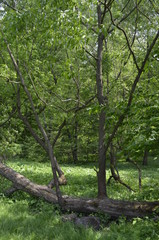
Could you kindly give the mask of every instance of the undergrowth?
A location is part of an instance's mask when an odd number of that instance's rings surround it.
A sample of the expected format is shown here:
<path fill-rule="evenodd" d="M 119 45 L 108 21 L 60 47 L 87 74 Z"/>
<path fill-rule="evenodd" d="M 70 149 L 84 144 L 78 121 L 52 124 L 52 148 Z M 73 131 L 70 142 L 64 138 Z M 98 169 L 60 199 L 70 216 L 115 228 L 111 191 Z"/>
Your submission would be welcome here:
<path fill-rule="evenodd" d="M 128 221 L 122 217 L 117 221 L 107 221 L 109 216 L 101 215 L 101 221 L 103 224 L 100 231 L 95 231 L 90 228 L 78 227 L 69 222 L 63 222 L 61 219 L 61 212 L 57 205 L 55 206 L 34 198 L 23 192 L 17 192 L 10 198 L 6 198 L 3 194 L 4 189 L 6 189 L 12 184 L 7 180 L 1 177 L 0 178 L 0 240 L 10 240 L 24 239 L 29 240 L 44 239 L 66 240 L 64 239 L 74 240 L 78 239 L 83 240 L 105 239 L 109 240 L 144 239 L 144 240 L 159 239 L 159 223 L 158 219 L 154 222 L 155 216 L 143 219 L 138 218 Z M 134 167 L 127 163 L 118 164 L 121 178 L 135 190 L 131 192 L 113 180 L 108 187 L 108 193 L 109 197 L 118 199 L 139 200 L 146 200 L 150 201 L 155 200 L 159 200 L 159 183 L 158 179 L 159 173 L 159 165 L 157 161 L 152 161 L 149 166 L 142 168 L 142 190 L 139 192 L 138 185 L 138 172 Z M 67 179 L 68 183 L 67 185 L 62 187 L 61 189 L 64 194 L 82 197 L 96 197 L 97 193 L 96 173 L 94 170 L 94 164 L 76 165 L 61 165 Z M 7 164 L 20 173 L 29 178 L 33 181 L 40 184 L 47 184 L 52 177 L 51 169 L 49 163 L 41 163 L 29 162 L 25 160 L 16 160 L 12 161 L 8 161 Z M 109 169 L 107 172 L 107 179 L 110 175 Z"/>

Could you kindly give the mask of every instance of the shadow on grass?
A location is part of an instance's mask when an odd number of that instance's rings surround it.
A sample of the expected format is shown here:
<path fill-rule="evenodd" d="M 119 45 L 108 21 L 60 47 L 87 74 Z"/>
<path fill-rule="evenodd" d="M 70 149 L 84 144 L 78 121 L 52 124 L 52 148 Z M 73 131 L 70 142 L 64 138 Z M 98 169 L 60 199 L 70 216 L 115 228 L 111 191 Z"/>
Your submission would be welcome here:
<path fill-rule="evenodd" d="M 40 213 L 36 214 L 30 214 L 29 211 L 28 206 L 26 202 L 20 202 L 12 204 L 8 204 L 4 202 L 1 202 L 0 207 L 0 240 L 23 240 L 21 239 L 29 240 L 91 240 L 98 240 L 96 239 L 104 240 L 121 239 L 125 240 L 127 239 L 131 240 L 138 239 L 159 239 L 159 224 L 147 218 L 144 220 L 138 219 L 134 219 L 133 222 L 126 222 L 122 217 L 117 225 L 114 221 L 108 228 L 105 228 L 98 232 L 96 232 L 89 228 L 85 229 L 81 227 L 77 228 L 73 224 L 66 222 L 62 222 L 60 216 L 53 211 L 55 210 L 48 205 L 49 209 L 43 206 Z"/>
<path fill-rule="evenodd" d="M 95 233 L 90 229 L 81 229 L 75 228 L 73 224 L 69 223 L 63 223 L 60 219 L 60 217 L 53 212 L 49 212 L 43 211 L 37 214 L 29 214 L 28 211 L 27 205 L 22 205 L 22 203 L 16 203 L 10 205 L 6 204 L 4 213 L 1 212 L 0 217 L 0 240 L 6 240 L 10 239 L 14 240 L 21 239 L 29 240 L 34 239 L 56 239 L 61 240 L 70 239 L 74 240 L 75 239 L 94 239 L 93 237 Z"/>

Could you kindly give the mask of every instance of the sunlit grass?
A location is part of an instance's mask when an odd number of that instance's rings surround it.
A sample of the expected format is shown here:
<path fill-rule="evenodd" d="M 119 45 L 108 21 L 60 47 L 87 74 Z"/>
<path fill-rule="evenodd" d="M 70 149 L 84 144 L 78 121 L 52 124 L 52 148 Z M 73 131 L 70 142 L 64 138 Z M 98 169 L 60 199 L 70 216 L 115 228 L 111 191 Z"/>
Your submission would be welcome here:
<path fill-rule="evenodd" d="M 110 198 L 122 199 L 133 200 L 158 200 L 159 198 L 159 161 L 152 160 L 149 166 L 145 167 L 141 166 L 142 172 L 142 188 L 139 192 L 138 171 L 132 164 L 124 162 L 118 164 L 118 168 L 120 175 L 121 179 L 135 191 L 133 193 L 126 188 L 112 179 L 110 184 L 107 188 L 108 194 Z M 97 197 L 97 180 L 96 173 L 94 169 L 94 164 L 90 163 L 91 164 L 77 165 L 61 164 L 62 169 L 64 172 L 68 182 L 66 186 L 61 187 L 62 192 L 67 195 L 72 195 L 82 197 Z M 52 177 L 51 167 L 49 162 L 45 163 L 30 162 L 23 160 L 16 160 L 6 163 L 14 169 L 38 184 L 48 184 Z M 2 186 L 6 186 L 10 184 L 7 180 L 3 180 Z M 107 171 L 107 180 L 111 174 L 109 168 Z"/>
<path fill-rule="evenodd" d="M 23 192 L 17 192 L 10 198 L 3 197 L 2 191 L 11 185 L 9 181 L 0 177 L 0 240 L 19 240 L 53 239 L 57 240 L 74 239 L 86 240 L 103 239 L 113 240 L 136 239 L 159 239 L 159 222 L 155 222 L 148 218 L 142 220 L 138 219 L 128 222 L 123 219 L 120 220 L 119 223 L 113 222 L 107 226 L 105 226 L 98 232 L 94 232 L 91 228 L 85 229 L 84 227 L 78 228 L 71 223 L 66 223 L 62 222 L 59 209 L 52 205 L 36 199 Z M 108 190 L 109 197 L 118 199 L 141 200 L 159 200 L 159 183 L 158 178 L 159 174 L 159 163 L 155 161 L 150 163 L 150 166 L 142 167 L 142 189 L 139 193 L 138 184 L 138 172 L 133 165 L 126 163 L 119 163 L 118 166 L 119 172 L 122 180 L 133 188 L 136 192 L 131 192 L 121 185 L 112 180 L 107 190 Z M 90 164 L 80 165 L 81 164 L 75 166 L 66 164 L 61 165 L 67 179 L 68 183 L 66 186 L 62 186 L 62 191 L 64 194 L 82 197 L 97 197 L 97 182 L 96 173 L 94 170 L 94 164 Z M 25 160 L 20 160 L 16 160 L 7 162 L 8 165 L 33 181 L 40 184 L 47 184 L 52 177 L 51 167 L 49 163 L 43 163 L 29 162 Z M 110 175 L 110 169 L 107 172 L 107 180 Z"/>

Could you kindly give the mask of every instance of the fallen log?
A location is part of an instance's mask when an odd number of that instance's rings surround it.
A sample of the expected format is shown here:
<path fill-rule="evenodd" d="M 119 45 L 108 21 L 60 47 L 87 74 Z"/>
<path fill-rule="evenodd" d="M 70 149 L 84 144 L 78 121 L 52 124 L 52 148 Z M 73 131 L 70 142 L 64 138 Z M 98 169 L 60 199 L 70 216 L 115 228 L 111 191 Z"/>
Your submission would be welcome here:
<path fill-rule="evenodd" d="M 159 208 L 159 201 L 150 202 L 144 201 L 136 201 L 132 202 L 130 201 L 116 200 L 108 198 L 99 199 L 97 198 L 92 199 L 80 198 L 62 195 L 63 203 L 62 209 L 66 210 L 83 213 L 104 213 L 109 215 L 113 217 L 125 216 L 129 218 L 138 217 L 143 217 L 152 213 L 156 213 Z M 0 175 L 6 178 L 13 183 L 14 187 L 18 190 L 21 190 L 30 194 L 36 197 L 41 198 L 50 203 L 57 204 L 58 200 L 55 191 L 46 186 L 36 184 L 31 181 L 4 164 L 0 162 Z"/>

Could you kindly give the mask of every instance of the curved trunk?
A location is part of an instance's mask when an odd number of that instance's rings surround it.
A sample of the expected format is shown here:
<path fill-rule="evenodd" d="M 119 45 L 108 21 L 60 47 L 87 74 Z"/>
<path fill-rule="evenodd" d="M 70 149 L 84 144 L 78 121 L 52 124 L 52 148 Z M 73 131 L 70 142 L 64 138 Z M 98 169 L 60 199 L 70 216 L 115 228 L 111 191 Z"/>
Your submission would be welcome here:
<path fill-rule="evenodd" d="M 131 187 L 121 180 L 119 173 L 115 165 L 116 165 L 116 160 L 114 150 L 112 142 L 110 145 L 110 166 L 111 174 L 112 174 L 109 178 L 107 184 L 110 184 L 110 182 L 112 178 L 117 182 L 126 187 L 128 190 L 133 191 L 133 189 Z"/>

